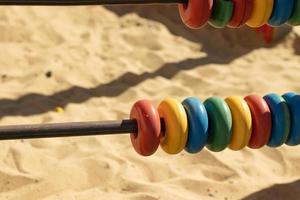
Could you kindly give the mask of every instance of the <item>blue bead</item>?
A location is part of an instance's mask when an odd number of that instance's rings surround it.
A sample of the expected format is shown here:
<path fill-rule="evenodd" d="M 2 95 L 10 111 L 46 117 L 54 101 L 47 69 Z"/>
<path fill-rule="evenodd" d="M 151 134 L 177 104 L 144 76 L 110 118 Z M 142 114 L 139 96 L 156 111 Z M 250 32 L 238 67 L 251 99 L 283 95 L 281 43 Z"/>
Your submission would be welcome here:
<path fill-rule="evenodd" d="M 294 0 L 274 0 L 274 2 L 272 14 L 268 22 L 269 25 L 274 26 L 279 26 L 287 22 L 291 16 L 293 12 L 294 2 Z"/>
<path fill-rule="evenodd" d="M 286 144 L 292 146 L 300 144 L 300 96 L 294 93 L 290 92 L 285 94 L 284 93 L 283 97 L 286 101 L 288 104 L 290 113 L 291 123 L 291 127 L 290 131 Z"/>
<path fill-rule="evenodd" d="M 185 147 L 185 150 L 190 153 L 196 153 L 202 150 L 203 148 L 206 144 L 208 136 L 208 116 L 205 108 L 201 101 L 197 98 L 193 97 L 189 97 L 182 102 L 183 105 L 187 114 L 188 120 L 188 139 L 187 143 Z"/>
<path fill-rule="evenodd" d="M 272 93 L 267 95 L 263 97 L 264 99 L 267 103 L 270 109 L 272 118 L 272 127 L 271 136 L 268 143 L 268 146 L 273 147 L 278 147 L 282 145 L 282 144 L 286 142 L 288 135 L 290 131 L 290 115 L 288 105 L 286 101 L 281 96 Z"/>

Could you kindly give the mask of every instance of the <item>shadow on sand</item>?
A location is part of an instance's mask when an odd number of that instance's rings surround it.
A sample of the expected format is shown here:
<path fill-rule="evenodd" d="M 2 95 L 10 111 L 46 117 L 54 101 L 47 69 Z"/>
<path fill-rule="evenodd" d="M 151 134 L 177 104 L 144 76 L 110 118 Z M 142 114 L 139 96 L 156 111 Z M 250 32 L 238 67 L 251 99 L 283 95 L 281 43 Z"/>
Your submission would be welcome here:
<path fill-rule="evenodd" d="M 187 39 L 201 44 L 202 48 L 201 50 L 207 52 L 207 57 L 202 58 L 188 59 L 175 63 L 166 63 L 155 71 L 141 74 L 136 74 L 128 72 L 113 80 L 107 83 L 98 85 L 92 88 L 87 88 L 76 86 L 70 88 L 50 95 L 32 93 L 24 95 L 16 99 L 0 99 L 0 118 L 7 116 L 17 116 L 19 115 L 26 116 L 44 113 L 55 109 L 56 106 L 64 107 L 71 103 L 82 103 L 94 97 L 114 97 L 120 95 L 129 88 L 137 85 L 150 78 L 154 78 L 159 76 L 170 79 L 182 70 L 188 70 L 208 64 L 226 64 L 231 62 L 237 58 L 246 54 L 257 48 L 270 48 L 277 44 L 278 40 L 269 45 L 265 45 L 257 36 L 254 32 L 246 28 L 234 30 L 228 29 L 217 30 L 209 27 L 199 30 L 190 30 L 184 26 L 178 16 L 176 7 L 172 6 L 160 7 L 162 6 L 154 6 L 150 9 L 136 6 L 124 6 L 120 7 L 107 7 L 120 16 L 129 12 L 135 12 L 143 17 L 150 19 L 159 21 L 164 24 L 173 34 L 178 35 Z M 293 45 L 298 48 L 296 52 L 300 52 L 299 45 Z M 288 33 L 291 29 L 286 29 Z M 300 38 L 297 42 L 300 43 Z"/>
<path fill-rule="evenodd" d="M 205 64 L 214 62 L 217 63 L 217 60 L 209 57 L 204 57 L 206 58 L 187 59 L 181 62 L 173 63 L 169 63 L 164 65 L 155 71 L 151 72 L 146 72 L 142 74 L 135 74 L 131 72 L 127 72 L 116 79 L 104 84 L 99 85 L 95 87 L 89 88 L 74 86 L 68 89 L 55 93 L 51 95 L 46 95 L 34 93 L 30 93 L 20 97 L 17 99 L 0 99 L 0 117 L 11 116 L 19 116 L 17 115 L 27 116 L 44 113 L 50 111 L 54 110 L 56 106 L 64 107 L 71 103 L 81 103 L 86 101 L 94 97 L 114 97 L 119 95 L 126 91 L 128 88 L 133 87 L 139 84 L 148 79 L 151 79 L 159 76 L 168 79 L 170 79 L 183 70 L 188 70 Z"/>
<path fill-rule="evenodd" d="M 300 180 L 298 180 L 293 182 L 284 184 L 277 184 L 270 187 L 254 193 L 242 199 L 243 200 L 265 200 L 269 199 L 284 200 L 299 200 L 300 194 L 300 189 L 299 191 L 300 185 Z"/>

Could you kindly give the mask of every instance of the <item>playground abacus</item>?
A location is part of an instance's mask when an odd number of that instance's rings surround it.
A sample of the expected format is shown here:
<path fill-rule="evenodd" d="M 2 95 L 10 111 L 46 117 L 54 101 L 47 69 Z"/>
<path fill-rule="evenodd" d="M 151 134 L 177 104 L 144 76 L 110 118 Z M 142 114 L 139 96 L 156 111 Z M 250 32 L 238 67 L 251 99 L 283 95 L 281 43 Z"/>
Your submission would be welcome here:
<path fill-rule="evenodd" d="M 285 144 L 292 146 L 300 144 L 300 95 L 290 92 L 281 96 L 274 93 L 268 94 L 263 97 L 256 95 L 249 95 L 244 98 L 237 96 L 231 96 L 224 99 L 217 97 L 210 97 L 203 102 L 196 97 L 190 97 L 181 102 L 173 98 L 167 98 L 160 102 L 157 108 L 148 100 L 141 100 L 136 102 L 133 106 L 130 113 L 130 119 L 118 121 L 86 122 L 31 125 L 0 126 L 0 140 L 57 137 L 97 135 L 116 134 L 123 134 L 130 133 L 131 142 L 134 148 L 140 155 L 149 156 L 156 152 L 160 145 L 167 154 L 178 154 L 184 149 L 190 153 L 198 153 L 205 147 L 214 152 L 218 152 L 228 148 L 232 150 L 241 150 L 247 146 L 253 149 L 257 149 L 266 145 L 270 147 L 275 148 Z"/>
<path fill-rule="evenodd" d="M 190 153 L 198 153 L 205 147 L 211 151 L 218 152 L 228 148 L 232 150 L 241 150 L 247 146 L 253 149 L 261 148 L 266 145 L 273 148 L 286 144 L 292 146 L 300 144 L 300 95 L 290 92 L 281 96 L 273 93 L 261 97 L 257 95 L 250 95 L 243 98 L 239 96 L 231 96 L 225 99 L 214 97 L 209 98 L 203 102 L 196 97 L 190 97 L 181 102 L 172 98 L 167 98 L 160 102 L 157 108 L 148 100 L 140 100 L 133 105 L 130 114 L 130 119 L 115 121 L 83 122 L 48 124 L 39 124 L 0 126 L 0 140 L 59 137 L 116 134 L 125 134 L 129 133 L 133 147 L 140 155 L 149 156 L 156 152 L 159 146 L 168 154 L 177 154 L 184 150 Z M 178 4 L 180 16 L 187 26 L 194 29 L 200 28 L 207 24 L 220 28 L 228 27 L 233 28 L 238 28 L 246 25 L 253 28 L 257 28 L 266 25 L 275 27 L 287 24 L 291 26 L 300 25 L 300 0 L 0 0 L 0 5 L 26 5 L 63 6 L 86 5 L 143 4 Z"/>

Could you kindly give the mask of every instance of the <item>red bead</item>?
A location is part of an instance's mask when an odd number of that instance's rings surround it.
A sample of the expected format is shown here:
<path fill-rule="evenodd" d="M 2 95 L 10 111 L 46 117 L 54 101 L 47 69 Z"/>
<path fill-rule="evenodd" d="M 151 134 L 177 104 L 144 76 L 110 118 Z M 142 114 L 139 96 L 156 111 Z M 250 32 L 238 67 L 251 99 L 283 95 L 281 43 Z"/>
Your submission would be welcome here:
<path fill-rule="evenodd" d="M 205 25 L 208 21 L 210 17 L 211 12 L 213 3 L 213 0 L 188 0 L 188 4 L 179 4 L 179 11 L 182 21 L 189 27 L 194 29 L 199 28 L 200 28 Z"/>
<path fill-rule="evenodd" d="M 253 10 L 253 6 L 254 6 L 253 0 L 231 0 L 234 4 L 234 9 L 232 17 L 228 25 L 229 27 L 233 28 L 237 28 L 243 26 L 251 16 Z"/>
<path fill-rule="evenodd" d="M 141 100 L 137 102 L 133 105 L 133 106 L 130 113 L 130 119 L 134 119 L 137 121 L 138 133 L 131 133 L 130 136 L 132 144 L 135 150 L 140 154 L 144 156 L 148 156 L 154 153 L 157 149 L 159 145 L 160 141 L 160 133 L 161 129 L 160 118 L 158 113 L 154 106 L 147 100 Z"/>
<path fill-rule="evenodd" d="M 248 144 L 248 147 L 255 149 L 259 148 L 267 144 L 270 137 L 271 132 L 272 124 L 271 112 L 265 100 L 261 97 L 257 95 L 250 95 L 244 98 L 248 105 L 250 109 L 252 117 L 252 132 L 250 140 Z"/>

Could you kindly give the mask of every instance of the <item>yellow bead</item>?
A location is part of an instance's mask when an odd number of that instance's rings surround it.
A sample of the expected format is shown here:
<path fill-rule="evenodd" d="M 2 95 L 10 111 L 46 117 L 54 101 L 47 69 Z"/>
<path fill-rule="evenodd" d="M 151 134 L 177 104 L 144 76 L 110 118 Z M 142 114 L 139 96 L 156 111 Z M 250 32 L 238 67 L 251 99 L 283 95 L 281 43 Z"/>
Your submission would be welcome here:
<path fill-rule="evenodd" d="M 255 28 L 257 28 L 267 23 L 272 13 L 273 9 L 274 0 L 253 0 L 254 7 L 253 8 L 252 14 L 250 18 L 247 22 L 246 24 L 250 27 Z"/>
<path fill-rule="evenodd" d="M 188 135 L 188 127 L 187 116 L 184 108 L 181 103 L 176 100 L 172 98 L 166 98 L 160 103 L 158 107 L 158 111 L 161 119 L 162 118 L 163 118 L 165 123 L 165 131 L 166 132 L 162 133 L 160 144 L 163 150 L 167 153 L 172 154 L 176 154 L 182 151 L 184 148 L 186 144 Z"/>
<path fill-rule="evenodd" d="M 248 143 L 250 139 L 252 130 L 252 123 L 251 112 L 246 102 L 243 98 L 236 96 L 232 96 L 225 99 L 225 100 L 229 107 L 232 115 L 233 124 L 231 141 L 229 145 L 229 148 L 233 150 L 239 150 L 245 147 Z"/>

